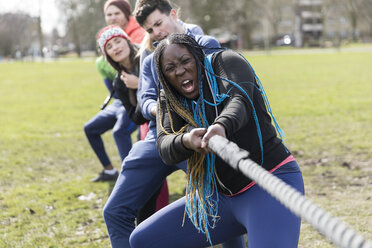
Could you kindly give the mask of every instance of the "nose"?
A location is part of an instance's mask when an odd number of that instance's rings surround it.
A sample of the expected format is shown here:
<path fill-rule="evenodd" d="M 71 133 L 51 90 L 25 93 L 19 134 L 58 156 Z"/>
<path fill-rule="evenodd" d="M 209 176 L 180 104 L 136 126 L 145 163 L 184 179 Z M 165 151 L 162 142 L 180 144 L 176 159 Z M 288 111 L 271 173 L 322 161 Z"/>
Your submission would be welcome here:
<path fill-rule="evenodd" d="M 177 76 L 183 75 L 185 71 L 184 67 L 182 65 L 178 65 L 176 68 L 176 71 L 175 72 Z"/>
<path fill-rule="evenodd" d="M 159 40 L 161 37 L 161 30 L 157 28 L 153 28 L 153 32 L 156 40 L 159 41 L 161 40 Z"/>
<path fill-rule="evenodd" d="M 112 49 L 115 53 L 116 51 L 117 49 L 118 51 L 119 45 L 117 44 L 113 44 Z"/>
<path fill-rule="evenodd" d="M 116 17 L 114 16 L 110 16 L 108 19 L 109 24 L 111 25 L 116 24 Z"/>

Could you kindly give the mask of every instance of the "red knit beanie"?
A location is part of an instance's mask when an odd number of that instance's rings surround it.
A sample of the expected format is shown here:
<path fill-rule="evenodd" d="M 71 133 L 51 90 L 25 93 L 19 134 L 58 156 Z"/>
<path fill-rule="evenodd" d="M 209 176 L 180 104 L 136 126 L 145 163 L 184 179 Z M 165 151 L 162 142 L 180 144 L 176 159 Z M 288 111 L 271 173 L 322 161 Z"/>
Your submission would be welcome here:
<path fill-rule="evenodd" d="M 104 8 L 104 13 L 106 12 L 107 8 L 111 5 L 113 5 L 120 9 L 124 14 L 126 17 L 128 21 L 131 14 L 131 8 L 129 3 L 125 0 L 109 0 L 105 3 Z"/>
<path fill-rule="evenodd" d="M 118 26 L 114 25 L 110 25 L 100 30 L 100 31 L 97 38 L 97 42 L 100 48 L 102 53 L 106 56 L 105 47 L 107 43 L 107 42 L 116 37 L 120 37 L 130 40 L 130 39 L 126 33 Z"/>

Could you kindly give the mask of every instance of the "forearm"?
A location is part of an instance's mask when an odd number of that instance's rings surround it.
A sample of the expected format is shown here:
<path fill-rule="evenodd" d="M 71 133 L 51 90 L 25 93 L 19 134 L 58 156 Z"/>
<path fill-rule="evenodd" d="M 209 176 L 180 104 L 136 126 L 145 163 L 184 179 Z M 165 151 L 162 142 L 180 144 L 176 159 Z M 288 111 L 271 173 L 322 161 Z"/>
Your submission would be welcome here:
<path fill-rule="evenodd" d="M 148 56 L 143 63 L 143 69 L 139 79 L 138 98 L 142 111 L 143 116 L 147 119 L 155 121 L 155 116 L 153 110 L 155 106 L 156 109 L 158 96 L 157 89 L 157 85 L 154 78 L 157 75 L 153 75 L 151 68 L 151 61 Z"/>
<path fill-rule="evenodd" d="M 167 135 L 163 133 L 158 133 L 157 144 L 157 148 L 162 159 L 166 164 L 170 165 L 174 165 L 178 163 L 188 159 L 193 153 L 194 151 L 186 148 L 182 142 L 182 138 L 184 134 L 175 135 L 173 134 L 169 134 Z"/>
<path fill-rule="evenodd" d="M 146 119 L 155 121 L 156 117 L 156 110 L 157 102 L 152 99 L 146 99 L 141 105 L 143 115 Z M 155 109 L 155 113 L 154 111 Z"/>

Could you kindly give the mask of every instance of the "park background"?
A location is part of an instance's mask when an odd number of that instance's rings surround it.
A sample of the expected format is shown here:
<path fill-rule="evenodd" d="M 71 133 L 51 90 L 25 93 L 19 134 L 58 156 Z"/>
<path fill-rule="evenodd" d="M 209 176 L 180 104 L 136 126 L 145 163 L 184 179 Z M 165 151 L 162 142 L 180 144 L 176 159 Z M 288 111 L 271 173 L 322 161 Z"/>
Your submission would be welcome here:
<path fill-rule="evenodd" d="M 55 0 L 62 14 L 58 26 L 49 33 L 43 32 L 42 18 L 22 12 L 0 12 L 0 107 L 0 247 L 109 247 L 109 241 L 102 215 L 102 209 L 113 186 L 109 183 L 91 184 L 89 180 L 100 166 L 84 135 L 83 126 L 98 110 L 107 93 L 95 66 L 95 34 L 104 24 L 102 13 L 103 1 Z M 294 40 L 296 14 L 288 15 L 299 8 L 298 1 L 217 1 L 190 1 L 176 2 L 182 9 L 181 18 L 202 26 L 206 33 L 215 32 L 216 36 L 227 45 L 242 52 L 255 69 L 264 86 L 277 120 L 287 136 L 286 143 L 298 161 L 303 172 L 307 197 L 371 240 L 372 238 L 372 87 L 371 1 L 307 1 L 311 3 L 321 2 L 321 31 L 319 36 L 319 3 L 313 12 L 314 30 L 310 32 L 302 45 L 298 45 Z M 299 247 L 332 247 L 332 245 L 303 221 Z M 185 180 L 183 172 L 178 172 L 171 175 L 168 179 L 172 201 L 182 196 Z M 104 138 L 107 149 L 115 165 L 119 168 L 120 161 L 111 133 L 105 133 Z M 280 28 L 277 35 L 270 24 L 270 13 L 281 13 Z M 290 36 L 290 44 L 283 44 L 285 35 Z M 231 27 L 240 23 L 242 32 Z M 334 24 L 333 37 L 329 22 Z M 356 12 L 357 21 L 350 17 Z M 5 22 L 9 17 L 16 18 L 9 22 Z M 331 22 L 333 17 L 339 22 Z"/>

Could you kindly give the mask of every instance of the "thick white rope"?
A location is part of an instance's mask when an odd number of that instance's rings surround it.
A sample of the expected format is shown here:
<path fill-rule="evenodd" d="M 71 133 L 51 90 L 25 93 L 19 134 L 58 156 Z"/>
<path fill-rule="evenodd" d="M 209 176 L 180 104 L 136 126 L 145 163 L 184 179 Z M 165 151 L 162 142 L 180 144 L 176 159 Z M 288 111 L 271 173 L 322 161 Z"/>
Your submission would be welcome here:
<path fill-rule="evenodd" d="M 303 219 L 314 227 L 318 231 L 337 246 L 343 248 L 372 248 L 372 242 L 367 240 L 355 231 L 351 229 L 344 223 L 335 218 L 330 214 L 307 199 L 299 192 L 281 180 L 264 169 L 253 161 L 248 158 L 248 152 L 240 148 L 234 143 L 220 136 L 213 136 L 208 143 L 209 148 L 232 167 L 251 179 L 299 217 Z"/>

